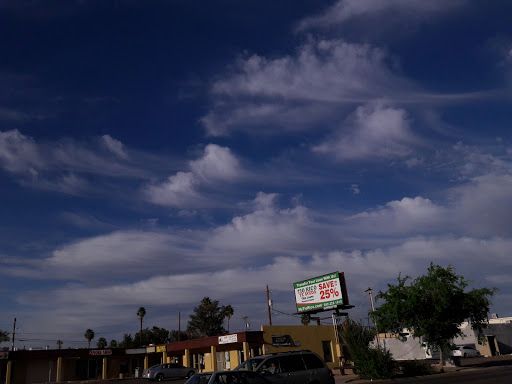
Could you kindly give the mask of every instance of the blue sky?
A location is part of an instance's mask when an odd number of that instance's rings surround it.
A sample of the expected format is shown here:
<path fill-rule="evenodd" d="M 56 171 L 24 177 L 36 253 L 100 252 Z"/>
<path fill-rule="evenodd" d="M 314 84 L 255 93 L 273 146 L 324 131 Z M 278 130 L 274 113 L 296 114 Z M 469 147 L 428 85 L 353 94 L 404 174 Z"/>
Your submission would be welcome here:
<path fill-rule="evenodd" d="M 273 324 L 294 324 L 293 282 L 335 271 L 345 271 L 353 317 L 365 318 L 370 306 L 365 288 L 383 289 L 401 273 L 415 277 L 425 272 L 430 262 L 453 267 L 476 287 L 499 287 L 491 310 L 502 316 L 512 315 L 512 154 L 511 135 L 512 27 L 509 19 L 512 3 L 431 0 L 247 1 L 10 1 L 0 0 L 0 142 L 0 329 L 11 330 L 14 317 L 18 319 L 19 346 L 54 345 L 61 338 L 65 346 L 85 346 L 84 332 L 88 327 L 109 340 L 138 330 L 137 307 L 147 307 L 145 325 L 177 329 L 179 311 L 183 324 L 202 297 L 209 296 L 235 308 L 230 330 L 243 330 L 246 315 L 254 329 L 267 322 L 266 283 L 271 287 L 275 310 Z"/>

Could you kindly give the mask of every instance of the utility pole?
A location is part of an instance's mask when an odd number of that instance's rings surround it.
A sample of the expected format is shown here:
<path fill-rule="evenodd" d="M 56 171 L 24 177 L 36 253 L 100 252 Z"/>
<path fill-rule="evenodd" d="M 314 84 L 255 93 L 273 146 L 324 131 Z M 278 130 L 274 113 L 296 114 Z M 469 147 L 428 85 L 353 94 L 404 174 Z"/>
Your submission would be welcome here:
<path fill-rule="evenodd" d="M 270 297 L 269 288 L 267 283 L 266 289 L 267 293 L 267 299 L 268 311 L 269 321 L 269 325 L 272 326 L 271 309 L 272 303 Z"/>
<path fill-rule="evenodd" d="M 179 320 L 178 335 L 177 339 L 178 343 L 180 341 L 181 327 L 181 312 L 179 312 Z"/>
<path fill-rule="evenodd" d="M 12 337 L 12 351 L 14 351 L 15 339 L 16 323 L 16 318 L 14 318 L 13 332 Z"/>
<path fill-rule="evenodd" d="M 245 326 L 246 332 L 249 330 L 250 326 L 248 322 L 248 316 L 243 316 L 242 318 L 245 322 Z"/>
<path fill-rule="evenodd" d="M 371 304 L 371 309 L 373 313 L 375 311 L 374 306 L 372 294 L 372 288 L 368 287 L 370 288 L 364 291 L 369 293 L 370 302 Z"/>
<path fill-rule="evenodd" d="M 369 295 L 370 301 L 372 313 L 375 311 L 374 306 L 372 294 L 372 288 L 370 287 L 364 291 L 369 293 Z M 377 345 L 379 349 L 380 347 L 380 340 L 379 335 L 377 332 L 377 325 L 375 319 L 373 319 L 376 331 L 376 335 Z"/>

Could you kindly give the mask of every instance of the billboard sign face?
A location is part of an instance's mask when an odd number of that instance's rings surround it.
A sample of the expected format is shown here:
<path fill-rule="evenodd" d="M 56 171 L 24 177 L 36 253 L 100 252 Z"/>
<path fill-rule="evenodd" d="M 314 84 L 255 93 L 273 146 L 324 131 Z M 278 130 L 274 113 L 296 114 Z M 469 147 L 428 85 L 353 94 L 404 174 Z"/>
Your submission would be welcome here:
<path fill-rule="evenodd" d="M 297 313 L 304 313 L 332 309 L 345 304 L 342 293 L 342 288 L 338 271 L 329 274 L 294 283 Z"/>
<path fill-rule="evenodd" d="M 218 343 L 220 344 L 224 344 L 235 343 L 238 341 L 237 336 L 237 334 L 232 334 L 228 335 L 218 336 Z"/>

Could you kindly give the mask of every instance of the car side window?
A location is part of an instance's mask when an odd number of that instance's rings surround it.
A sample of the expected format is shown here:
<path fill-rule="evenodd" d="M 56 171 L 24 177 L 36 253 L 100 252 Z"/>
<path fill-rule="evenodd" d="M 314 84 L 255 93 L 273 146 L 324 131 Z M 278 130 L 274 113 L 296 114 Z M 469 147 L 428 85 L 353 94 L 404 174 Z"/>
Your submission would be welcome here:
<path fill-rule="evenodd" d="M 282 370 L 280 366 L 279 359 L 277 358 L 270 358 L 263 363 L 258 370 L 258 372 L 264 375 L 271 375 L 279 373 L 281 373 Z"/>
<path fill-rule="evenodd" d="M 322 362 L 320 358 L 313 354 L 304 354 L 302 356 L 305 362 L 307 370 L 308 369 L 315 369 L 322 368 L 326 365 Z"/>
<path fill-rule="evenodd" d="M 217 373 L 215 380 L 215 384 L 242 384 L 242 383 L 237 374 L 231 373 L 219 373 L 218 375 Z"/>
<path fill-rule="evenodd" d="M 304 370 L 306 369 L 302 356 L 297 354 L 298 355 L 287 356 L 283 356 L 280 360 L 280 361 L 282 372 L 291 372 Z"/>

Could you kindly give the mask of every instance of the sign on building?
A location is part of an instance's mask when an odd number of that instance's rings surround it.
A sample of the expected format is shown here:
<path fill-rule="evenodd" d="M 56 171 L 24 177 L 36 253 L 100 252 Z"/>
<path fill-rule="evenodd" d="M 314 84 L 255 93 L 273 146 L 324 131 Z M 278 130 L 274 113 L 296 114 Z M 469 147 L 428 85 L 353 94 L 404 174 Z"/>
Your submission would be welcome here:
<path fill-rule="evenodd" d="M 112 350 L 108 349 L 102 349 L 98 350 L 90 350 L 89 353 L 90 356 L 101 356 L 112 355 Z"/>
<path fill-rule="evenodd" d="M 345 283 L 343 274 L 342 273 L 343 281 L 340 278 L 340 272 L 334 272 L 325 275 L 294 283 L 297 313 L 317 312 L 341 307 L 347 304 L 344 299 L 343 295 Z"/>
<path fill-rule="evenodd" d="M 218 343 L 220 344 L 224 344 L 235 343 L 238 341 L 237 334 L 232 334 L 228 335 L 218 336 Z"/>

